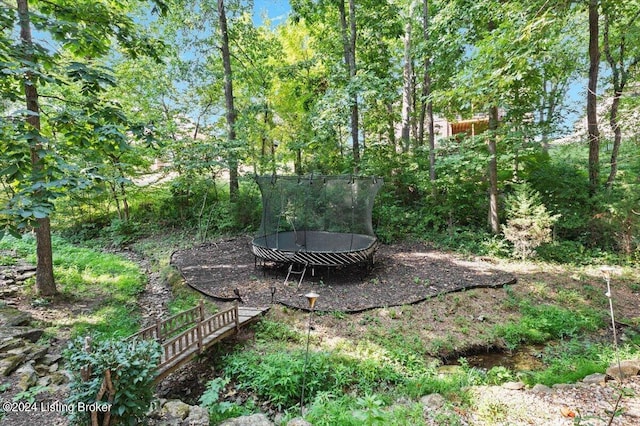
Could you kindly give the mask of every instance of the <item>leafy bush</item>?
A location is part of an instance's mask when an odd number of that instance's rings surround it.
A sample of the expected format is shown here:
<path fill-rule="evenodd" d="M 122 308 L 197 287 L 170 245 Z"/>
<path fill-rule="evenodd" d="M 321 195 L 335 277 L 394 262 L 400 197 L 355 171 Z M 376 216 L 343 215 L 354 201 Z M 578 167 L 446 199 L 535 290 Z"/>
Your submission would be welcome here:
<path fill-rule="evenodd" d="M 514 193 L 508 197 L 506 203 L 507 223 L 503 230 L 506 239 L 510 241 L 514 246 L 514 255 L 524 260 L 536 254 L 536 248 L 545 242 L 550 241 L 551 228 L 560 216 L 556 215 L 551 215 L 543 204 L 539 193 L 531 188 L 528 184 L 524 183 L 516 186 Z"/>
<path fill-rule="evenodd" d="M 200 397 L 199 402 L 202 406 L 208 409 L 211 423 L 217 424 L 227 419 L 240 416 L 248 413 L 248 411 L 243 407 L 231 402 L 220 400 L 220 394 L 228 384 L 230 380 L 227 378 L 218 377 L 208 382 L 205 391 Z"/>
<path fill-rule="evenodd" d="M 301 350 L 294 351 L 281 351 L 263 354 L 255 352 L 236 352 L 223 359 L 223 372 L 237 380 L 239 387 L 250 390 L 279 409 L 292 407 L 299 403 L 305 367 L 305 352 Z M 355 387 L 362 391 L 372 390 L 383 384 L 399 380 L 399 376 L 392 369 L 380 362 L 373 360 L 359 360 L 326 352 L 310 352 L 306 369 L 305 389 L 306 401 L 310 400 L 319 392 L 343 393 L 347 389 Z"/>
<path fill-rule="evenodd" d="M 84 351 L 85 339 L 77 338 L 70 343 L 64 353 L 72 378 L 70 385 L 70 395 L 66 402 L 75 408 L 80 404 L 87 404 L 97 403 L 102 406 L 106 406 L 110 403 L 109 411 L 113 421 L 131 425 L 139 424 L 143 419 L 148 409 L 153 396 L 156 368 L 160 360 L 160 345 L 154 341 L 125 341 L 97 339 L 90 345 L 89 351 Z M 90 424 L 90 412 L 76 409 L 65 413 L 69 416 L 71 424 L 79 425 Z M 108 399 L 108 391 L 101 400 L 96 400 L 108 369 L 111 373 L 114 392 Z M 81 372 L 86 367 L 90 373 L 88 380 L 84 381 Z"/>

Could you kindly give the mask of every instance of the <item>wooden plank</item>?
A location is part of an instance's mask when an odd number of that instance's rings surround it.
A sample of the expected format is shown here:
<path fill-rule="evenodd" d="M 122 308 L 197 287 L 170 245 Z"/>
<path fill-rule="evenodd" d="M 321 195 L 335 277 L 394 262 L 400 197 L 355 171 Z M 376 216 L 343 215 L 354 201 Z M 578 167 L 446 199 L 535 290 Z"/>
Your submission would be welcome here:
<path fill-rule="evenodd" d="M 202 329 L 197 326 L 185 331 L 164 344 L 164 351 L 155 381 L 156 383 L 216 343 L 236 333 L 239 327 L 244 326 L 256 321 L 270 309 L 268 307 L 264 308 L 236 307 L 237 305 L 227 310 L 202 320 Z M 214 328 L 209 326 L 216 324 L 222 325 Z M 176 319 L 181 314 L 177 314 L 171 319 Z M 176 352 L 176 343 L 179 347 Z"/>

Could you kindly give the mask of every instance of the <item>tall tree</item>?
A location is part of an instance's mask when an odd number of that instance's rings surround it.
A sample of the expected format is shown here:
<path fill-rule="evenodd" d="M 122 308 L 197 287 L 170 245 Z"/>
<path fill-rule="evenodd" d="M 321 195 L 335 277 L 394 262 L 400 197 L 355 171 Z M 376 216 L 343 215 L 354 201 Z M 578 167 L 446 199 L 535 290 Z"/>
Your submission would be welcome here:
<path fill-rule="evenodd" d="M 238 160 L 235 149 L 236 139 L 236 112 L 234 104 L 233 83 L 233 78 L 231 64 L 231 58 L 229 46 L 229 40 L 224 0 L 218 0 L 218 16 L 221 39 L 221 44 L 220 48 L 223 62 L 224 72 L 224 88 L 227 126 L 227 135 L 229 142 L 229 154 L 228 152 L 229 175 L 230 201 L 234 202 L 237 201 L 239 193 L 238 172 Z"/>
<path fill-rule="evenodd" d="M 425 120 L 427 125 L 426 132 L 428 140 L 429 156 L 429 176 L 432 183 L 436 181 L 435 156 L 435 136 L 434 121 L 433 102 L 431 98 L 431 56 L 429 52 L 424 52 L 423 67 L 422 105 L 420 114 L 419 125 L 419 130 L 418 137 L 420 144 L 423 144 L 425 131 Z M 426 42 L 430 39 L 429 4 L 429 0 L 423 0 L 422 16 L 423 32 L 423 37 Z"/>
<path fill-rule="evenodd" d="M 1 111 L 3 124 L 0 137 L 2 168 L 0 174 L 3 184 L 12 189 L 3 203 L 1 221 L 3 228 L 16 233 L 33 225 L 36 234 L 37 258 L 36 288 L 39 294 L 46 296 L 56 294 L 56 287 L 53 274 L 50 217 L 54 209 L 54 199 L 62 193 L 82 184 L 82 174 L 70 161 L 71 152 L 78 150 L 91 150 L 103 146 L 116 146 L 125 141 L 124 117 L 115 102 L 106 101 L 103 96 L 105 88 L 114 84 L 107 68 L 97 62 L 108 54 L 115 39 L 125 55 L 157 54 L 158 44 L 140 34 L 138 28 L 128 14 L 131 5 L 126 2 L 102 2 L 54 0 L 45 2 L 17 0 L 14 7 L 5 1 L 0 4 L 3 25 L 0 29 L 0 41 L 5 47 L 1 56 L 4 77 L 0 85 L 3 99 L 10 104 Z M 17 30 L 20 34 L 19 40 L 6 42 L 5 35 Z M 15 107 L 21 98 L 27 109 Z M 69 126 L 79 118 L 83 124 L 79 126 Z M 45 47 L 44 43 L 55 44 L 56 49 Z"/>
<path fill-rule="evenodd" d="M 413 58 L 411 45 L 413 10 L 414 6 L 413 1 L 410 1 L 406 18 L 405 19 L 405 27 L 403 39 L 403 47 L 404 53 L 402 103 L 401 120 L 401 132 L 402 148 L 405 152 L 409 151 L 410 143 L 411 118 L 413 102 L 413 79 L 414 75 L 413 70 Z"/>
<path fill-rule="evenodd" d="M 350 91 L 350 115 L 351 137 L 354 166 L 355 171 L 358 171 L 360 159 L 359 128 L 358 93 L 355 86 L 355 79 L 357 71 L 356 64 L 356 44 L 357 36 L 356 15 L 355 0 L 349 0 L 349 13 L 348 20 L 344 0 L 339 0 L 338 5 L 340 16 L 340 24 L 343 43 L 344 59 L 348 71 Z"/>
<path fill-rule="evenodd" d="M 51 242 L 50 219 L 46 217 L 36 217 L 36 225 L 35 230 L 37 245 L 37 260 L 36 287 L 39 294 L 43 296 L 50 296 L 57 293 L 53 272 L 52 246 Z M 26 107 L 29 112 L 26 121 L 31 128 L 30 134 L 34 136 L 30 149 L 30 155 L 34 173 L 38 175 L 42 175 L 43 169 L 41 156 L 42 144 L 38 139 L 41 131 L 39 98 L 38 97 L 37 83 L 31 68 L 25 72 L 23 83 Z M 34 47 L 31 32 L 31 24 L 28 0 L 17 0 L 17 7 L 19 18 L 22 59 L 23 63 L 34 63 Z"/>
<path fill-rule="evenodd" d="M 599 162 L 600 140 L 600 135 L 598 127 L 597 106 L 597 89 L 600 60 L 599 31 L 599 0 L 589 0 L 588 10 L 589 36 L 589 68 L 587 98 L 587 125 L 589 148 L 588 170 L 589 180 L 589 191 L 592 195 L 595 194 L 599 185 L 599 176 L 600 166 Z"/>
<path fill-rule="evenodd" d="M 636 2 L 606 2 L 603 7 L 604 26 L 603 33 L 603 49 L 606 60 L 611 70 L 613 97 L 609 115 L 609 123 L 614 135 L 614 140 L 610 158 L 610 171 L 606 182 L 606 186 L 609 190 L 614 184 L 618 168 L 618 156 L 622 139 L 622 132 L 619 114 L 621 101 L 632 71 L 640 61 L 640 51 L 634 41 L 640 34 L 639 20 L 640 16 L 640 5 Z"/>

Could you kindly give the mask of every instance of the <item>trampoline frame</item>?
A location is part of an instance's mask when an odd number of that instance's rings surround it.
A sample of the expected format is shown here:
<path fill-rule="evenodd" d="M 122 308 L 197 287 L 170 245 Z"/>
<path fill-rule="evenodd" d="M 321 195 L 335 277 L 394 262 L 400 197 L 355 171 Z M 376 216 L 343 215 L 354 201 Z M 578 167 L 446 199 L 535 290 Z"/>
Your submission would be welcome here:
<path fill-rule="evenodd" d="M 378 241 L 376 237 L 360 234 L 339 233 L 322 231 L 302 231 L 280 232 L 272 235 L 255 237 L 252 242 L 252 251 L 255 256 L 264 260 L 280 263 L 295 263 L 312 266 L 321 266 L 334 267 L 366 263 L 370 265 L 373 263 L 373 258 L 378 246 Z M 314 247 L 313 244 L 309 245 L 307 237 L 320 238 L 330 241 L 337 239 L 351 239 L 350 249 L 342 250 Z M 296 245 L 295 242 L 300 240 L 300 235 L 304 235 L 305 245 Z M 354 241 L 360 244 L 353 245 Z"/>

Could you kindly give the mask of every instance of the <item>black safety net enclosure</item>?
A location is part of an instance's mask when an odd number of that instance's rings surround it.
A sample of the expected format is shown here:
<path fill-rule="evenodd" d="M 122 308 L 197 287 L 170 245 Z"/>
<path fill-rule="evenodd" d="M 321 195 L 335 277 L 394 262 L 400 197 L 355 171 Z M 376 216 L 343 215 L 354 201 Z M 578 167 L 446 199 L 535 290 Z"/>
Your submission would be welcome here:
<path fill-rule="evenodd" d="M 313 266 L 337 266 L 361 263 L 371 263 L 378 243 L 372 227 L 372 211 L 375 197 L 383 182 L 382 178 L 370 177 L 313 175 L 309 176 L 275 176 L 259 176 L 255 178 L 261 192 L 263 212 L 260 228 L 252 243 L 252 249 L 255 256 L 263 260 L 291 264 L 295 263 Z"/>

